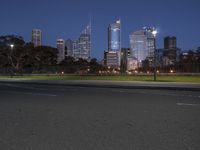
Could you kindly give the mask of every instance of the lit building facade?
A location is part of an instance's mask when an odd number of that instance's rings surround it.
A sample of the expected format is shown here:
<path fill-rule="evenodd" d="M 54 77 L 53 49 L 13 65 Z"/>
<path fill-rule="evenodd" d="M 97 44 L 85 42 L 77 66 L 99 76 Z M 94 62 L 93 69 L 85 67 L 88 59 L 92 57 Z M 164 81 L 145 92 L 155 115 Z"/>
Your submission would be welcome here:
<path fill-rule="evenodd" d="M 105 57 L 106 63 L 107 61 L 106 65 L 109 66 L 110 64 L 109 62 L 111 59 L 113 64 L 114 62 L 116 63 L 111 65 L 116 67 L 114 68 L 119 68 L 121 63 L 121 56 L 120 58 L 121 54 L 121 22 L 122 21 L 118 20 L 114 23 L 109 25 L 108 30 L 108 51 L 104 53 L 106 54 Z M 107 59 L 108 59 L 111 58 L 110 60 L 106 60 Z M 115 57 L 112 56 L 116 55 L 115 56 Z M 115 58 L 116 60 L 113 59 Z"/>
<path fill-rule="evenodd" d="M 33 29 L 32 32 L 32 42 L 34 45 L 34 47 L 41 46 L 42 44 L 42 31 L 39 29 Z"/>
<path fill-rule="evenodd" d="M 73 41 L 73 56 L 77 61 L 80 57 L 81 59 L 79 46 L 79 41 L 78 40 L 74 40 L 76 41 Z"/>
<path fill-rule="evenodd" d="M 111 51 L 120 51 L 121 49 L 121 21 L 119 20 L 114 23 L 109 25 L 108 30 L 108 50 Z"/>
<path fill-rule="evenodd" d="M 57 45 L 58 53 L 57 62 L 59 63 L 65 59 L 65 40 L 63 39 L 57 39 Z"/>
<path fill-rule="evenodd" d="M 91 56 L 91 22 L 82 32 L 79 37 L 78 40 L 74 41 L 73 44 L 73 57 L 76 59 L 82 58 L 83 59 L 89 60 L 91 58 L 90 54 Z"/>
<path fill-rule="evenodd" d="M 137 59 L 133 56 L 131 56 L 127 58 L 127 69 L 125 70 L 129 71 L 133 71 L 136 70 L 138 66 L 137 65 Z"/>
<path fill-rule="evenodd" d="M 147 59 L 152 62 L 154 57 L 155 45 L 155 38 L 153 34 L 152 33 L 154 30 L 155 29 L 150 27 L 146 27 L 141 30 L 135 32 L 130 35 L 131 54 L 131 56 L 133 56 L 137 59 L 138 63 L 138 66 L 141 66 L 143 61 L 146 59 Z"/>
<path fill-rule="evenodd" d="M 120 67 L 118 64 L 119 57 L 118 52 L 114 51 L 108 51 L 104 52 L 104 54 L 105 62 L 106 66 L 117 69 Z"/>

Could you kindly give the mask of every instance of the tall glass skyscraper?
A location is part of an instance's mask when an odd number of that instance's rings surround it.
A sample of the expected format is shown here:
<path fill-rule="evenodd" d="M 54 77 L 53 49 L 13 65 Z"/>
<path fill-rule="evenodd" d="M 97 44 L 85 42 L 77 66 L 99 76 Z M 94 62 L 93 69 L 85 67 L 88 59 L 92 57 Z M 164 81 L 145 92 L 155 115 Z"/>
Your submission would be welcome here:
<path fill-rule="evenodd" d="M 109 25 L 108 30 L 108 51 L 120 51 L 121 49 L 121 21 L 119 20 L 114 23 Z"/>
<path fill-rule="evenodd" d="M 131 56 L 134 56 L 137 60 L 140 66 L 143 60 L 148 59 L 152 61 L 154 57 L 155 45 L 155 39 L 153 34 L 152 33 L 154 29 L 155 28 L 148 27 L 146 27 L 141 30 L 134 32 L 130 35 L 131 54 Z"/>
<path fill-rule="evenodd" d="M 89 23 L 89 24 L 81 33 L 78 39 L 78 40 L 75 41 L 73 45 L 73 54 L 74 58 L 79 59 L 77 58 L 88 59 L 86 60 L 90 59 L 91 47 L 91 23 Z"/>
<path fill-rule="evenodd" d="M 42 44 L 42 31 L 39 29 L 33 29 L 32 32 L 32 42 L 34 45 L 34 47 L 41 46 Z"/>
<path fill-rule="evenodd" d="M 121 60 L 120 61 L 121 44 L 121 22 L 122 21 L 118 20 L 114 23 L 109 25 L 108 30 L 108 50 L 109 51 L 105 52 L 105 58 L 107 67 L 108 66 L 110 66 L 114 68 L 120 68 Z"/>
<path fill-rule="evenodd" d="M 58 55 L 57 62 L 59 63 L 63 60 L 65 59 L 65 40 L 63 39 L 57 39 L 57 43 Z"/>

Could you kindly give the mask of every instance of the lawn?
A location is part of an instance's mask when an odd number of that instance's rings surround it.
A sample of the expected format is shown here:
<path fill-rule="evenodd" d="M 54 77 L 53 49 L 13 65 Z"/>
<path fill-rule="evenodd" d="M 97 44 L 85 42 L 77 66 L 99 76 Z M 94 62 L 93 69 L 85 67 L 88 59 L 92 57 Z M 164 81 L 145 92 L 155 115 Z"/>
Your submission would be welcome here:
<path fill-rule="evenodd" d="M 116 76 L 88 76 L 70 75 L 59 76 L 54 75 L 48 76 L 37 76 L 31 75 L 33 76 L 29 76 L 25 75 L 27 76 L 15 76 L 12 78 L 26 78 L 42 80 L 103 80 L 120 81 L 153 81 L 153 76 L 143 76 L 145 75 L 138 76 L 140 75 L 134 76 L 122 76 L 124 75 Z M 162 82 L 191 82 L 200 83 L 200 76 L 191 76 L 183 75 L 185 76 L 177 75 L 165 75 L 163 76 L 157 76 L 157 81 Z M 10 78 L 10 76 L 0 76 L 0 78 Z"/>

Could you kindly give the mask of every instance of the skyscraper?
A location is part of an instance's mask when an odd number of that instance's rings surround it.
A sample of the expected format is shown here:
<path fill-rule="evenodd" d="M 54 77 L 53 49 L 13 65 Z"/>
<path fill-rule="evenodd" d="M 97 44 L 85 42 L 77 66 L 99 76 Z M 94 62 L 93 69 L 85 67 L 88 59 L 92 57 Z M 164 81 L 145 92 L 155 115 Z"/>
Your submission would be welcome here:
<path fill-rule="evenodd" d="M 89 60 L 91 56 L 90 57 L 91 53 L 90 55 L 91 51 L 91 24 L 90 22 L 88 26 L 87 24 L 87 26 L 81 33 L 77 41 L 74 41 L 73 46 L 73 55 L 75 59 L 76 59 L 80 58 Z"/>
<path fill-rule="evenodd" d="M 117 69 L 121 66 L 118 65 L 118 53 L 114 51 L 105 51 L 104 53 L 104 57 L 106 66 Z"/>
<path fill-rule="evenodd" d="M 177 44 L 177 40 L 175 36 L 168 36 L 164 38 L 164 44 L 163 57 L 164 63 L 162 63 L 166 66 L 170 65 L 174 65 L 176 63 L 177 57 L 177 51 L 178 53 Z"/>
<path fill-rule="evenodd" d="M 148 27 L 144 27 L 143 29 L 132 33 L 130 36 L 131 54 L 131 56 L 137 57 L 136 58 L 138 62 L 138 65 L 141 66 L 143 61 L 146 59 L 153 61 L 154 54 L 155 48 L 155 43 L 154 35 L 152 33 L 154 29 L 155 28 Z"/>
<path fill-rule="evenodd" d="M 79 46 L 79 40 L 74 40 L 73 43 L 73 56 L 76 60 L 77 59 L 81 58 Z"/>
<path fill-rule="evenodd" d="M 131 56 L 130 48 L 122 48 L 121 51 L 121 72 L 127 72 L 125 71 L 135 70 L 137 67 L 137 59 L 133 56 Z"/>
<path fill-rule="evenodd" d="M 65 59 L 65 40 L 63 39 L 57 39 L 57 45 L 58 53 L 57 62 L 59 63 L 63 60 Z"/>
<path fill-rule="evenodd" d="M 41 46 L 42 44 L 42 31 L 39 29 L 33 29 L 32 32 L 32 42 L 34 45 L 34 47 Z"/>
<path fill-rule="evenodd" d="M 108 51 L 120 51 L 121 49 L 121 22 L 122 21 L 118 20 L 114 23 L 109 25 L 108 30 Z"/>
<path fill-rule="evenodd" d="M 67 39 L 69 40 L 66 40 L 65 44 L 66 48 L 66 53 L 65 54 L 66 56 L 70 56 L 73 57 L 73 41 L 71 39 Z"/>
<path fill-rule="evenodd" d="M 130 58 L 130 48 L 121 48 L 121 72 L 126 72 L 127 70 L 127 62 L 129 56 Z"/>
<path fill-rule="evenodd" d="M 170 36 L 172 37 L 168 36 L 164 38 L 164 49 L 172 49 L 177 47 L 176 44 L 177 46 L 177 41 L 175 36 Z"/>
<path fill-rule="evenodd" d="M 108 50 L 109 51 L 105 52 L 105 57 L 106 65 L 109 66 L 112 64 L 112 67 L 117 68 L 119 68 L 121 63 L 120 55 L 121 47 L 121 22 L 122 21 L 118 20 L 114 23 L 109 25 L 108 30 Z M 114 60 L 115 59 L 117 60 Z"/>

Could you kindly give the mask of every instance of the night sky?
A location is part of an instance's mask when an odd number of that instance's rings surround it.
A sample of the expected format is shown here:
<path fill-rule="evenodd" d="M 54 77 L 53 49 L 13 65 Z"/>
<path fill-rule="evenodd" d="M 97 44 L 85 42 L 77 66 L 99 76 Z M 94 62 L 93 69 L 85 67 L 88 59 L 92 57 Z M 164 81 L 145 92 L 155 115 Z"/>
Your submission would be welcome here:
<path fill-rule="evenodd" d="M 27 42 L 31 40 L 31 32 L 32 28 L 38 28 L 42 30 L 43 34 L 43 45 L 50 45 L 55 47 L 57 38 L 62 38 L 66 39 L 69 38 L 76 39 L 87 24 L 88 24 L 90 16 L 92 17 L 92 57 L 95 57 L 99 59 L 103 58 L 103 52 L 107 47 L 107 28 L 109 24 L 120 18 L 122 22 L 122 47 L 129 47 L 129 35 L 130 33 L 140 29 L 144 26 L 154 26 L 158 28 L 159 33 L 157 47 L 162 49 L 163 45 L 163 37 L 169 35 L 175 35 L 178 40 L 178 46 L 184 50 L 192 48 L 194 49 L 200 46 L 200 0 L 100 0 L 34 0 L 1 0 L 0 7 L 0 16 L 1 20 L 0 25 L 0 35 L 16 34 L 24 37 Z"/>

